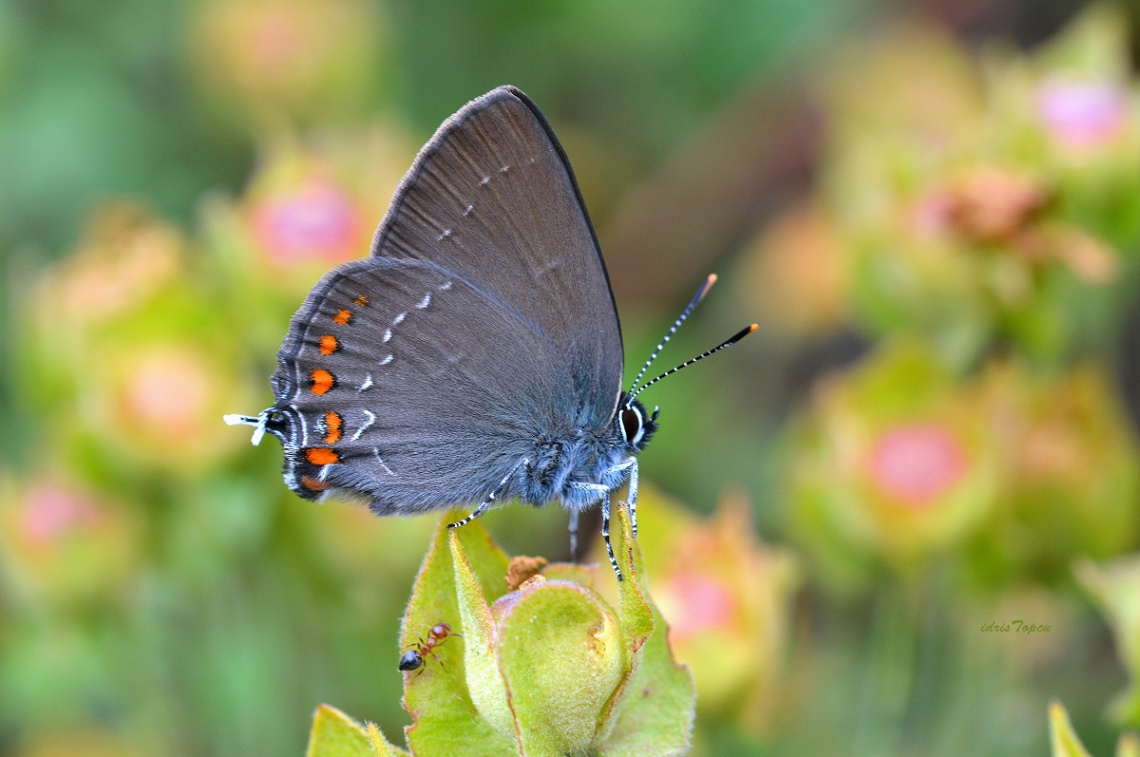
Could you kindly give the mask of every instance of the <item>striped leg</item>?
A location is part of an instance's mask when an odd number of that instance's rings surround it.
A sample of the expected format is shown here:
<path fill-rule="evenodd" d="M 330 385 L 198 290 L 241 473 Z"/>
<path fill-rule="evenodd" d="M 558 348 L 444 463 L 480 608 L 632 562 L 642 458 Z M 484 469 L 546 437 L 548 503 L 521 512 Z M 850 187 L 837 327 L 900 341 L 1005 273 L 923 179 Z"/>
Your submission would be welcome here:
<path fill-rule="evenodd" d="M 610 498 L 608 490 L 602 500 L 602 533 L 606 546 L 609 559 L 618 581 L 620 582 L 624 579 L 615 557 L 609 533 L 610 513 Z"/>
<path fill-rule="evenodd" d="M 635 457 L 630 457 L 605 471 L 605 477 L 617 476 L 629 469 L 629 486 L 626 504 L 630 515 L 631 534 L 635 539 L 638 532 L 636 510 L 636 505 L 638 489 L 638 464 Z"/>
<path fill-rule="evenodd" d="M 478 505 L 472 513 L 459 521 L 449 524 L 447 528 L 456 528 L 465 525 L 481 515 L 494 502 L 496 498 L 503 490 L 513 475 L 523 466 L 529 464 L 528 458 L 523 458 L 507 473 L 495 488 L 480 505 Z"/>
<path fill-rule="evenodd" d="M 632 538 L 636 538 L 638 533 L 636 506 L 638 490 L 638 477 L 639 473 L 638 464 L 635 458 L 628 460 L 631 464 L 628 493 L 628 509 L 630 516 Z"/>
<path fill-rule="evenodd" d="M 594 483 L 583 483 L 579 482 L 571 485 L 577 489 L 591 491 L 596 493 L 601 502 L 603 519 L 602 532 L 605 541 L 610 562 L 619 581 L 623 580 L 622 574 L 614 555 L 609 533 L 610 509 L 610 495 L 609 490 L 605 485 Z M 623 468 L 628 464 L 622 463 Z M 571 520 L 575 525 L 577 521 Z"/>

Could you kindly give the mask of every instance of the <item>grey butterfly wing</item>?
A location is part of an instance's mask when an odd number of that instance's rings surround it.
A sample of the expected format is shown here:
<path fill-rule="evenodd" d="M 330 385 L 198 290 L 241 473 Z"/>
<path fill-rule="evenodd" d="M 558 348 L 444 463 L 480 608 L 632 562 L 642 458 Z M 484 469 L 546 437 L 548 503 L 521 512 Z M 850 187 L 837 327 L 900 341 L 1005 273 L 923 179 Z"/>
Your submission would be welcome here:
<path fill-rule="evenodd" d="M 286 444 L 286 480 L 296 493 L 313 498 L 330 488 L 363 494 L 379 513 L 419 511 L 482 499 L 545 437 L 566 438 L 574 429 L 606 426 L 612 417 L 620 389 L 622 342 L 605 269 L 565 156 L 538 111 L 518 91 L 503 88 L 474 101 L 446 122 L 416 160 L 378 232 L 372 258 L 336 268 L 317 285 L 292 321 L 274 377 L 278 434 Z"/>
<path fill-rule="evenodd" d="M 471 102 L 443 124 L 407 174 L 390 211 L 375 234 L 372 256 L 431 261 L 463 276 L 534 323 L 550 339 L 566 366 L 573 368 L 573 382 L 548 400 L 572 413 L 579 426 L 591 427 L 608 421 L 616 407 L 623 370 L 621 336 L 613 296 L 600 250 L 567 158 L 545 118 L 529 98 L 514 87 L 501 87 Z"/>
<path fill-rule="evenodd" d="M 319 284 L 300 314 L 292 355 L 283 360 L 274 378 L 280 412 L 290 417 L 293 436 L 286 444 L 286 479 L 301 496 L 316 496 L 330 487 L 366 495 L 379 512 L 421 511 L 482 498 L 534 445 L 534 439 L 560 424 L 553 409 L 540 407 L 541 399 L 572 380 L 550 340 L 520 314 L 471 282 L 435 264 L 409 260 L 371 259 L 338 268 Z"/>

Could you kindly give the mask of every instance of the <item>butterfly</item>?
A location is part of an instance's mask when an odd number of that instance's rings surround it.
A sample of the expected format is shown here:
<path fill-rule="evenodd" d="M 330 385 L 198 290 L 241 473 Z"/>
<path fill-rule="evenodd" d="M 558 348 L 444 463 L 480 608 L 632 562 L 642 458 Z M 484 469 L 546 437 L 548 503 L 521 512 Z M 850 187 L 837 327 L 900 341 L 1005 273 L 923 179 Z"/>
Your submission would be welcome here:
<path fill-rule="evenodd" d="M 271 381 L 275 404 L 255 416 L 226 415 L 226 423 L 252 425 L 254 445 L 268 432 L 282 441 L 285 485 L 304 499 L 321 499 L 335 492 L 365 498 L 376 515 L 421 513 L 471 503 L 476 508 L 454 528 L 471 521 L 499 500 L 517 499 L 537 507 L 557 500 L 570 512 L 571 548 L 575 553 L 578 513 L 600 504 L 603 535 L 615 574 L 622 579 L 609 536 L 611 493 L 628 481 L 627 507 L 636 537 L 637 457 L 656 432 L 659 409 L 649 413 L 636 396 L 658 380 L 737 341 L 757 328 L 754 323 L 716 347 L 639 386 L 639 381 L 667 341 L 716 280 L 707 278 L 626 392 L 622 390 L 623 350 L 617 311 L 599 245 L 565 152 L 539 108 L 520 90 L 505 85 L 473 100 L 444 122 L 412 163 L 375 235 L 369 258 L 338 266 L 319 281 L 290 322 Z"/>

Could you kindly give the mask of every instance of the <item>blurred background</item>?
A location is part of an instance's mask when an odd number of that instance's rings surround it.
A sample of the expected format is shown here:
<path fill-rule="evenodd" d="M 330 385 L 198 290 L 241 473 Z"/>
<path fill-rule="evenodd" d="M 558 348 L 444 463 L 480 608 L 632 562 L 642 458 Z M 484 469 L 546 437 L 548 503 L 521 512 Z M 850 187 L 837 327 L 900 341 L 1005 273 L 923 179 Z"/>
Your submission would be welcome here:
<path fill-rule="evenodd" d="M 329 266 L 362 256 L 398 181 L 437 124 L 470 99 L 504 82 L 522 87 L 547 114 L 571 158 L 604 249 L 622 319 L 630 377 L 705 275 L 715 269 L 721 281 L 660 360 L 673 365 L 758 320 L 759 334 L 644 396 L 662 408 L 660 432 L 642 458 L 641 542 L 677 655 L 692 667 L 700 694 L 694 755 L 1003 755 L 1047 753 L 1046 703 L 1060 699 L 1092 754 L 1109 754 L 1121 730 L 1140 727 L 1140 286 L 1140 84 L 1136 72 L 1139 7 L 1070 1 L 660 0 L 656 3 L 362 0 L 7 0 L 0 3 L 0 313 L 0 755 L 300 755 L 314 707 L 324 701 L 400 735 L 399 618 L 436 519 L 373 519 L 362 507 L 302 502 L 283 487 L 277 443 L 250 447 L 248 431 L 222 425 L 223 412 L 255 412 L 271 403 L 268 378 L 290 315 Z M 567 557 L 566 514 L 508 506 L 485 519 L 508 552 Z"/>

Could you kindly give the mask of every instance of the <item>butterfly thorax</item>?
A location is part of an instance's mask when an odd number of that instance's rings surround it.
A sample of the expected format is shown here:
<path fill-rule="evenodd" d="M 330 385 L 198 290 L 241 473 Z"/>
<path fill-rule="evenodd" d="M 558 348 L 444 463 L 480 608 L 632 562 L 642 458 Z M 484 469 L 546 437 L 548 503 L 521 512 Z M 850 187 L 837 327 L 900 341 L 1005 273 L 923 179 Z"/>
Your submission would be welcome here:
<path fill-rule="evenodd" d="M 561 501 L 567 509 L 582 510 L 598 503 L 602 495 L 597 485 L 609 490 L 619 487 L 629 477 L 629 468 L 621 464 L 637 455 L 648 443 L 656 427 L 656 412 L 649 418 L 640 403 L 635 402 L 627 407 L 623 402 L 613 422 L 601 429 L 580 428 L 570 429 L 561 434 L 542 436 L 536 440 L 533 457 L 523 466 L 518 495 L 521 500 L 538 507 L 555 500 Z"/>

